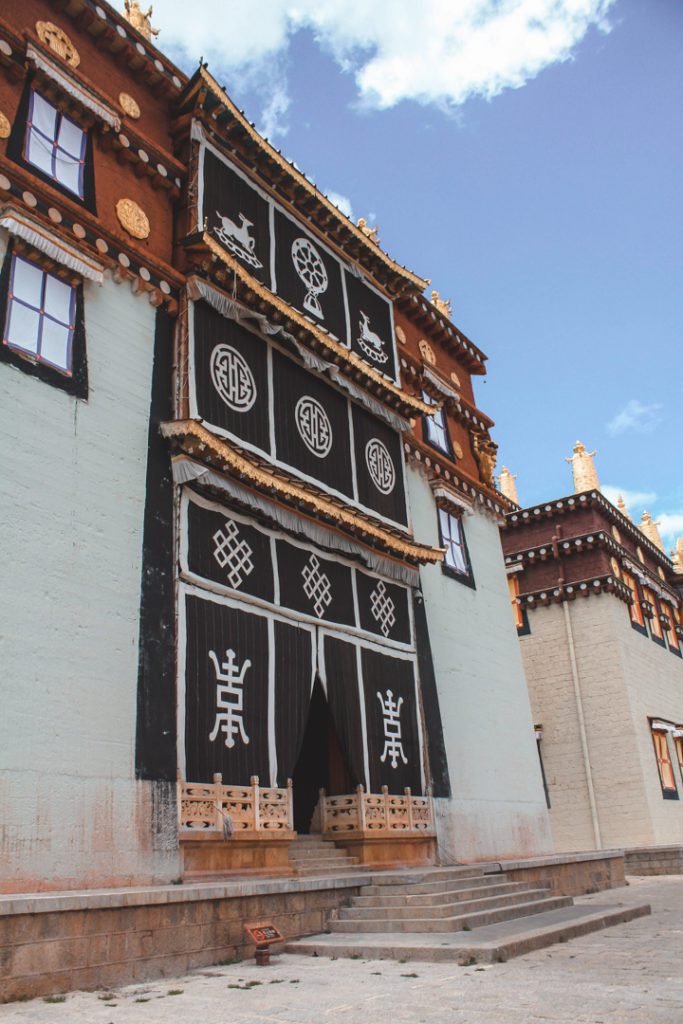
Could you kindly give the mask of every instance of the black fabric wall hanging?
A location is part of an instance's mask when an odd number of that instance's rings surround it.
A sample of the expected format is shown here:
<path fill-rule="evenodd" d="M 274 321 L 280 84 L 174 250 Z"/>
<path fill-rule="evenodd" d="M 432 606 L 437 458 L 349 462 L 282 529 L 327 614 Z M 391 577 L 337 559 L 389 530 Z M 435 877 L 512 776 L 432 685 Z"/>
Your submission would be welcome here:
<path fill-rule="evenodd" d="M 414 795 L 422 794 L 421 767 L 421 755 L 417 722 L 416 692 L 413 661 L 396 658 L 371 649 L 363 649 L 361 658 L 365 707 L 371 791 L 377 793 L 386 784 L 390 793 L 401 794 L 405 787 L 410 787 Z"/>
<path fill-rule="evenodd" d="M 432 787 L 432 795 L 436 797 L 451 797 L 451 789 L 447 756 L 429 633 L 424 598 L 420 590 L 416 590 L 413 595 L 414 618 L 421 694 L 425 720 L 425 734 L 429 763 L 429 775 Z"/>
<path fill-rule="evenodd" d="M 312 691 L 313 654 L 312 647 L 314 635 L 311 631 L 299 628 L 292 624 L 276 621 L 274 625 L 275 633 L 275 732 L 278 770 L 277 783 L 280 787 L 285 786 L 288 778 L 293 777 L 307 721 Z"/>
<path fill-rule="evenodd" d="M 199 417 L 208 423 L 226 431 L 266 452 L 269 452 L 269 401 L 267 371 L 268 346 L 266 342 L 234 321 L 223 317 L 204 302 L 194 302 L 194 348 L 193 355 L 196 404 Z"/>
<path fill-rule="evenodd" d="M 269 648 L 267 618 L 190 594 L 185 595 L 186 624 L 185 689 L 185 745 L 186 779 L 193 782 L 211 782 L 214 772 L 221 772 L 226 784 L 247 785 L 251 776 L 257 775 L 265 786 L 270 784 L 268 732 L 268 666 L 272 653 Z"/>
<path fill-rule="evenodd" d="M 390 303 L 377 292 L 351 273 L 345 271 L 345 280 L 347 295 L 349 318 L 349 344 L 353 351 L 377 370 L 395 380 L 396 376 L 393 330 Z"/>
<path fill-rule="evenodd" d="M 233 518 L 227 509 L 223 512 L 202 506 L 193 499 L 187 502 L 187 567 L 190 572 L 228 588 L 250 594 L 272 603 L 274 599 L 274 584 L 271 546 L 269 537 L 261 531 Z"/>
<path fill-rule="evenodd" d="M 315 237 L 311 235 L 300 225 L 275 209 L 275 285 L 277 293 L 287 302 L 339 340 L 346 341 L 346 322 L 341 265 Z"/>
<path fill-rule="evenodd" d="M 271 263 L 270 248 L 269 204 L 262 195 L 226 163 L 204 146 L 204 163 L 202 220 L 209 232 L 229 254 L 234 257 L 256 278 L 271 288 L 270 267 Z"/>
<path fill-rule="evenodd" d="M 320 553 L 290 544 L 283 540 L 278 540 L 276 545 L 280 588 L 280 601 L 281 605 L 330 622 L 353 625 L 355 621 L 352 582 L 352 569 L 338 561 L 323 557 Z"/>
<path fill-rule="evenodd" d="M 318 480 L 350 497 L 353 493 L 348 411 L 348 402 L 342 395 L 319 378 L 273 349 L 273 371 L 275 439 L 277 458 L 308 476 Z"/>
<path fill-rule="evenodd" d="M 360 784 L 367 786 L 364 765 L 364 750 L 361 720 L 357 665 L 356 645 L 325 635 L 323 650 L 323 664 L 321 674 L 326 684 L 328 701 L 337 732 L 348 766 L 351 786 L 353 790 Z"/>
<path fill-rule="evenodd" d="M 407 589 L 361 571 L 356 571 L 356 579 L 360 627 L 388 639 L 408 644 L 412 641 Z"/>
<path fill-rule="evenodd" d="M 359 501 L 365 506 L 396 522 L 407 525 L 405 489 L 403 473 L 403 458 L 401 438 L 397 432 L 360 407 L 352 405 L 357 484 Z"/>

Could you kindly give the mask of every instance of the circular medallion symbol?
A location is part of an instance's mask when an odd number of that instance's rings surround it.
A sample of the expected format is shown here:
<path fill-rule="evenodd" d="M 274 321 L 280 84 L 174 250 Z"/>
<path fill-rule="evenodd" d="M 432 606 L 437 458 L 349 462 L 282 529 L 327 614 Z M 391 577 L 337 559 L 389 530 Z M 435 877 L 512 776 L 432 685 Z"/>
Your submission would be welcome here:
<path fill-rule="evenodd" d="M 219 344 L 213 350 L 210 361 L 210 370 L 212 383 L 225 404 L 235 411 L 240 412 L 247 412 L 254 404 L 257 394 L 256 386 L 253 375 L 246 361 L 241 354 L 229 345 Z"/>
<path fill-rule="evenodd" d="M 381 440 L 374 438 L 367 443 L 365 450 L 365 456 L 367 467 L 373 482 L 381 493 L 388 494 L 394 489 L 396 477 L 394 465 L 387 447 Z"/>
<path fill-rule="evenodd" d="M 294 266 L 297 274 L 308 290 L 303 302 L 304 308 L 319 318 L 324 316 L 318 297 L 328 289 L 328 275 L 322 259 L 316 248 L 308 239 L 302 237 L 295 240 L 292 246 L 291 253 Z"/>
<path fill-rule="evenodd" d="M 316 457 L 323 458 L 328 454 L 332 445 L 333 436 L 331 424 L 328 416 L 321 404 L 315 399 L 309 396 L 304 396 L 298 400 L 295 409 L 295 421 L 297 429 L 306 446 Z"/>

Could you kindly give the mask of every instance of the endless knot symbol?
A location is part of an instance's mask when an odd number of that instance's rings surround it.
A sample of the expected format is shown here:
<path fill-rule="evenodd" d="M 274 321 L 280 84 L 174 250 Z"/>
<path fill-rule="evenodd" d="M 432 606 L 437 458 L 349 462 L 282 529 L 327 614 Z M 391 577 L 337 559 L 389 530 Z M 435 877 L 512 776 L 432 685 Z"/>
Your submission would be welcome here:
<path fill-rule="evenodd" d="M 384 636 L 388 636 L 396 621 L 395 610 L 395 605 L 392 599 L 388 594 L 385 585 L 383 581 L 379 581 L 377 585 L 370 595 L 371 607 L 371 612 L 373 617 L 378 624 Z"/>
<path fill-rule="evenodd" d="M 366 444 L 365 455 L 366 463 L 373 482 L 379 491 L 384 494 L 388 494 L 394 489 L 396 477 L 393 461 L 385 444 L 377 438 L 373 438 Z"/>
<path fill-rule="evenodd" d="M 291 253 L 294 266 L 296 272 L 308 290 L 303 302 L 304 308 L 319 318 L 323 318 L 324 316 L 318 297 L 328 289 L 328 275 L 321 256 L 313 244 L 307 238 L 297 238 L 292 245 Z"/>
<path fill-rule="evenodd" d="M 238 589 L 243 581 L 254 569 L 252 558 L 253 552 L 247 542 L 240 538 L 238 528 L 233 520 L 226 520 L 224 527 L 216 531 L 213 536 L 215 544 L 214 557 L 221 569 L 226 569 L 229 582 L 233 589 Z"/>
<path fill-rule="evenodd" d="M 243 704 L 244 696 L 243 686 L 245 674 L 251 666 L 251 661 L 247 658 L 238 670 L 235 651 L 228 648 L 225 653 L 227 659 L 220 664 L 214 650 L 209 651 L 209 657 L 213 663 L 216 679 L 216 714 L 214 726 L 209 738 L 211 742 L 215 741 L 219 731 L 226 735 L 225 746 L 232 749 L 235 745 L 237 735 L 246 746 L 250 741 L 244 727 L 243 716 L 244 708 Z"/>
<path fill-rule="evenodd" d="M 302 571 L 303 582 L 303 588 L 306 595 L 313 603 L 316 616 L 320 619 L 332 601 L 330 578 L 320 569 L 320 563 L 318 557 L 312 554 Z"/>
<path fill-rule="evenodd" d="M 309 396 L 303 396 L 297 403 L 295 409 L 295 422 L 299 433 L 306 446 L 316 457 L 323 458 L 329 453 L 332 443 L 332 430 L 329 418 L 321 404 L 315 399 Z"/>
<path fill-rule="evenodd" d="M 403 703 L 403 697 L 398 698 L 398 702 L 394 701 L 392 690 L 387 690 L 385 699 L 380 692 L 376 692 L 382 709 L 384 733 L 384 749 L 380 759 L 383 764 L 389 756 L 391 766 L 394 770 L 397 766 L 397 758 L 400 757 L 404 764 L 409 764 L 405 756 L 402 745 L 402 735 L 400 717 L 401 708 Z"/>
<path fill-rule="evenodd" d="M 224 344 L 219 344 L 213 350 L 210 362 L 210 370 L 212 382 L 223 401 L 233 410 L 239 412 L 246 412 L 253 406 L 257 395 L 256 384 L 251 370 L 243 356 L 231 346 Z"/>

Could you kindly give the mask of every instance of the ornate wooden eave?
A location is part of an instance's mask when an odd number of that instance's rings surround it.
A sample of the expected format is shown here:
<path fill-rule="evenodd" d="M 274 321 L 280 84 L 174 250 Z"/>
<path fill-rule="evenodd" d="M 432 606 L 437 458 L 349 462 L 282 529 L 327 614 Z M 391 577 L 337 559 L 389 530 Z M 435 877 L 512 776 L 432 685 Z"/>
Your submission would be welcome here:
<path fill-rule="evenodd" d="M 443 405 L 450 414 L 459 422 L 469 429 L 477 429 L 486 433 L 495 425 L 494 421 L 460 394 L 456 385 L 444 379 L 444 389 L 438 387 L 424 374 L 425 364 L 413 358 L 409 354 L 401 355 L 400 364 L 401 368 L 405 375 L 415 380 L 417 387 L 428 392 L 438 403 Z M 450 395 L 444 394 L 446 389 L 454 393 Z M 430 366 L 429 370 L 435 374 L 434 368 Z"/>
<path fill-rule="evenodd" d="M 473 508 L 487 511 L 502 519 L 513 507 L 506 497 L 497 491 L 474 479 L 451 460 L 412 435 L 404 438 L 404 451 L 409 462 L 424 469 L 432 480 L 441 479 L 459 491 Z"/>
<path fill-rule="evenodd" d="M 270 464 L 216 436 L 199 422 L 194 420 L 179 420 L 161 424 L 161 431 L 164 437 L 171 440 L 176 450 L 194 458 L 221 473 L 232 477 L 251 489 L 281 503 L 285 507 L 334 531 L 348 535 L 359 545 L 413 566 L 441 561 L 443 550 L 417 543 L 406 535 L 381 524 L 357 509 L 324 493 L 309 483 L 305 484 L 274 468 Z"/>
<path fill-rule="evenodd" d="M 611 524 L 616 525 L 619 531 L 626 534 L 658 563 L 667 574 L 673 572 L 673 564 L 670 558 L 656 545 L 629 519 L 624 515 L 599 491 L 593 490 L 578 494 L 574 494 L 539 505 L 516 509 L 506 516 L 505 528 L 514 528 L 526 525 L 540 518 L 552 519 L 585 508 L 593 507 L 599 509 Z"/>
<path fill-rule="evenodd" d="M 611 574 L 592 577 L 575 582 L 523 593 L 517 597 L 517 604 L 522 608 L 532 608 L 574 600 L 578 597 L 585 598 L 603 593 L 612 593 L 626 604 L 630 606 L 633 602 L 631 590 L 620 580 Z"/>
<path fill-rule="evenodd" d="M 262 136 L 230 99 L 204 66 L 199 67 L 178 100 L 176 128 L 179 134 L 188 132 L 190 116 L 197 116 L 215 132 L 231 150 L 237 152 L 251 169 L 277 194 L 320 231 L 350 259 L 356 262 L 391 294 L 396 295 L 410 288 L 425 289 L 427 282 L 393 260 L 349 219 L 292 164 Z"/>
<path fill-rule="evenodd" d="M 456 327 L 449 318 L 434 306 L 424 295 L 412 291 L 400 295 L 397 299 L 397 307 L 409 320 L 423 331 L 427 337 L 444 350 L 450 353 L 473 375 L 485 375 L 487 356 Z"/>
<path fill-rule="evenodd" d="M 321 357 L 339 366 L 347 376 L 386 405 L 398 411 L 402 416 L 433 415 L 437 407 L 428 405 L 419 397 L 410 394 L 371 367 L 351 350 L 336 340 L 255 279 L 208 234 L 204 233 L 185 239 L 185 251 L 196 261 L 198 270 L 211 273 L 220 287 L 226 288 L 235 299 L 265 315 L 273 323 L 281 326 L 299 342 Z"/>

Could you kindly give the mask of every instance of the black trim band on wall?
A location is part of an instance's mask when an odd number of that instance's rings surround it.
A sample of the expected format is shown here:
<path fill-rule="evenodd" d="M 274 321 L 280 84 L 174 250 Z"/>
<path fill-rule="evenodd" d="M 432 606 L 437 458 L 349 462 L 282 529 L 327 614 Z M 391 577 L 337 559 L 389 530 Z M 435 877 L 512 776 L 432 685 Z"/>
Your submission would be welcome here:
<path fill-rule="evenodd" d="M 159 430 L 159 424 L 172 418 L 173 319 L 163 310 L 157 310 L 149 424 L 143 540 L 135 769 L 137 778 L 175 781 L 177 766 L 175 654 L 176 625 L 173 560 L 174 550 L 173 498 L 174 492 L 169 452 Z"/>
<path fill-rule="evenodd" d="M 415 632 L 419 675 L 421 685 L 427 748 L 433 797 L 447 797 L 452 796 L 447 757 L 429 634 L 424 601 L 421 591 L 413 591 L 413 601 Z"/>

